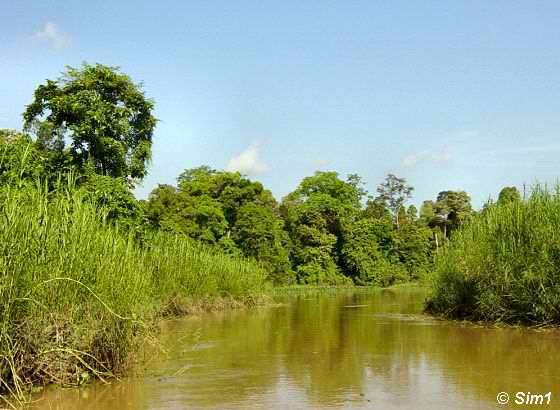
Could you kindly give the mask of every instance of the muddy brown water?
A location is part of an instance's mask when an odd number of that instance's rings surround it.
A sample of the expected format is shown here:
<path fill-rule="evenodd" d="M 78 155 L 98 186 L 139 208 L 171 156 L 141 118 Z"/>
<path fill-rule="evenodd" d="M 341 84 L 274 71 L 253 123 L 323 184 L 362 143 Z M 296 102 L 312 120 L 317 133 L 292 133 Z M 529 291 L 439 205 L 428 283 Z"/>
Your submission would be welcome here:
<path fill-rule="evenodd" d="M 166 322 L 160 337 L 162 352 L 148 354 L 142 372 L 109 385 L 96 383 L 77 389 L 51 388 L 36 398 L 34 409 L 179 409 L 202 408 L 239 409 L 255 408 L 270 409 L 370 408 L 375 409 L 458 409 L 523 408 L 515 403 L 517 392 L 540 394 L 551 392 L 551 402 L 536 408 L 560 408 L 560 330 L 537 331 L 529 329 L 484 327 L 471 324 L 437 320 L 421 314 L 426 293 L 424 289 L 402 288 L 354 293 L 350 291 L 308 296 L 288 296 L 277 298 L 279 305 L 251 310 L 202 315 Z M 510 395 L 509 405 L 498 405 L 496 395 L 504 391 Z"/>

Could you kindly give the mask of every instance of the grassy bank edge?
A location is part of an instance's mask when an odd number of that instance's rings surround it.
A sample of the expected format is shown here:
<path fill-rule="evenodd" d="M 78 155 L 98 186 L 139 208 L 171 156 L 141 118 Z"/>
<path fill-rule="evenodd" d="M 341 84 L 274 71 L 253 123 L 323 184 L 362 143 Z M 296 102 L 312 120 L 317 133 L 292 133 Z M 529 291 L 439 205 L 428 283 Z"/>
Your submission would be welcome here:
<path fill-rule="evenodd" d="M 203 311 L 261 304 L 266 275 L 262 267 L 250 260 L 224 255 L 215 250 L 171 234 L 156 232 L 138 238 L 136 232 L 121 229 L 107 221 L 106 214 L 70 183 L 53 193 L 40 184 L 21 188 L 0 190 L 0 333 L 0 406 L 16 407 L 21 406 L 34 386 L 50 384 L 78 385 L 94 378 L 105 380 L 125 374 L 129 363 L 143 337 L 153 332 L 158 321 L 167 317 Z"/>
<path fill-rule="evenodd" d="M 153 345 L 158 343 L 158 337 L 162 325 L 167 321 L 189 316 L 194 316 L 203 314 L 230 310 L 249 309 L 270 305 L 270 297 L 262 293 L 262 295 L 230 296 L 180 297 L 175 296 L 160 308 L 156 315 L 150 318 L 141 319 L 142 324 L 141 331 L 135 335 L 134 349 L 127 359 L 126 368 L 114 373 L 97 374 L 94 372 L 86 377 L 77 379 L 75 383 L 63 383 L 58 387 L 69 388 L 77 388 L 92 381 L 111 383 L 129 375 L 129 369 L 142 363 L 142 359 L 136 354 L 141 352 L 141 345 L 148 341 Z M 32 395 L 42 391 L 51 384 L 34 384 L 22 386 L 23 395 L 0 395 L 0 409 L 4 409 L 1 405 L 14 409 L 23 408 L 31 402 Z"/>
<path fill-rule="evenodd" d="M 431 276 L 432 292 L 426 307 L 427 312 L 450 319 L 469 320 L 475 322 L 489 322 L 538 328 L 560 325 L 560 242 L 558 234 L 560 230 L 560 184 L 551 188 L 537 184 L 531 188 L 531 192 L 527 197 L 502 204 L 490 204 L 462 229 L 454 233 L 450 241 L 435 258 L 434 272 Z"/>

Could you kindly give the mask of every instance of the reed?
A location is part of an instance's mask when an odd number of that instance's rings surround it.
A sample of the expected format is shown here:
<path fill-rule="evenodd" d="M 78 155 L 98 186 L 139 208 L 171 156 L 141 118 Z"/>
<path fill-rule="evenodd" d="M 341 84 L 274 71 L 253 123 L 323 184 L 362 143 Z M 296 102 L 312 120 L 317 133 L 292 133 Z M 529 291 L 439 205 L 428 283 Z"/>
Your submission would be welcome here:
<path fill-rule="evenodd" d="M 433 292 L 427 304 L 428 310 L 448 317 L 511 323 L 521 323 L 533 325 L 560 324 L 560 186 L 551 191 L 545 186 L 535 185 L 527 199 L 503 205 L 492 205 L 476 216 L 470 224 L 455 234 L 451 241 L 435 259 L 435 272 L 432 278 Z"/>
<path fill-rule="evenodd" d="M 259 265 L 249 260 L 232 258 L 183 238 L 163 232 L 147 233 L 140 242 L 133 230 L 122 229 L 107 221 L 106 212 L 88 200 L 84 193 L 70 181 L 59 181 L 54 194 L 41 185 L 0 189 L 0 395 L 22 398 L 28 386 L 45 383 L 80 384 L 93 376 L 101 378 L 110 377 L 124 370 L 141 334 L 153 328 L 154 320 L 166 312 L 177 311 L 177 302 L 222 297 L 251 301 L 263 291 L 266 275 Z"/>

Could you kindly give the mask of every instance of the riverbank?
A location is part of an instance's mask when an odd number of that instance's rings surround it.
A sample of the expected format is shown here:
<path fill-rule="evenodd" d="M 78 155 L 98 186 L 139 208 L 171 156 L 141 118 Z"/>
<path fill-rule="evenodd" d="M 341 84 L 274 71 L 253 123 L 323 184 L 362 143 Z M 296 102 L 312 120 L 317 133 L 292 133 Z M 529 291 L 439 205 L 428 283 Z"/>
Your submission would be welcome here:
<path fill-rule="evenodd" d="M 317 293 L 324 294 L 339 294 L 343 292 L 359 293 L 364 292 L 370 292 L 374 290 L 388 290 L 395 289 L 418 288 L 427 288 L 429 284 L 423 281 L 410 282 L 400 283 L 385 287 L 375 286 L 347 285 L 300 285 L 278 286 L 267 290 L 265 294 L 272 296 L 296 295 L 317 294 Z"/>
<path fill-rule="evenodd" d="M 408 286 L 388 289 L 371 288 L 355 293 L 347 291 L 278 297 L 278 304 L 256 309 L 236 309 L 208 314 L 192 315 L 162 322 L 157 347 L 146 352 L 146 360 L 118 383 L 91 383 L 78 389 L 52 388 L 33 397 L 36 404 L 32 410 L 68 409 L 111 410 L 190 408 L 213 408 L 244 409 L 256 407 L 270 409 L 296 408 L 300 409 L 359 408 L 411 408 L 448 409 L 452 408 L 487 409 L 495 405 L 497 393 L 503 391 L 513 394 L 518 391 L 546 393 L 560 381 L 559 359 L 556 354 L 560 333 L 556 331 L 535 331 L 524 328 L 478 326 L 457 321 L 437 320 L 422 314 L 426 290 Z"/>
<path fill-rule="evenodd" d="M 432 278 L 433 291 L 427 305 L 427 311 L 447 318 L 533 326 L 560 325 L 560 237 L 560 186 L 552 193 L 542 186 L 536 186 L 526 200 L 515 200 L 505 204 L 493 204 L 488 206 L 463 228 L 455 233 L 451 240 L 435 258 L 435 272 Z"/>
<path fill-rule="evenodd" d="M 54 383 L 65 385 L 79 385 L 93 378 L 108 379 L 124 373 L 141 340 L 152 332 L 158 320 L 166 316 L 257 303 L 264 290 L 266 274 L 258 265 L 248 260 L 223 255 L 192 241 L 162 232 L 142 233 L 141 237 L 131 229 L 124 230 L 107 222 L 106 215 L 84 196 L 83 192 L 70 186 L 61 186 L 52 194 L 39 185 L 22 188 L 2 190 L 0 194 L 0 290 L 0 395 L 0 403 L 8 406 L 7 395 L 15 402 L 23 400 L 32 386 Z"/>

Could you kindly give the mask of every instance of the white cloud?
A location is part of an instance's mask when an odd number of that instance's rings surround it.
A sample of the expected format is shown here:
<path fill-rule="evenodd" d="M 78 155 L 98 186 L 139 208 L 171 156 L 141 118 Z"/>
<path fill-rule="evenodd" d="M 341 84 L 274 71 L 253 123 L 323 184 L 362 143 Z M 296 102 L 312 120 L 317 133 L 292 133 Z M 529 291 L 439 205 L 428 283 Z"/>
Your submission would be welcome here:
<path fill-rule="evenodd" d="M 258 144 L 254 143 L 248 146 L 245 150 L 238 155 L 233 157 L 229 162 L 227 166 L 227 171 L 234 172 L 240 172 L 246 174 L 256 174 L 268 171 L 270 167 L 259 159 L 259 148 Z"/>
<path fill-rule="evenodd" d="M 451 151 L 449 147 L 445 147 L 438 151 L 425 150 L 407 155 L 402 161 L 402 166 L 409 168 L 413 167 L 423 162 L 432 162 L 440 164 L 451 161 L 452 155 Z"/>
<path fill-rule="evenodd" d="M 412 167 L 416 165 L 420 162 L 426 159 L 429 155 L 429 151 L 423 151 L 419 152 L 407 155 L 401 162 L 403 166 L 408 167 Z"/>
<path fill-rule="evenodd" d="M 56 49 L 62 49 L 66 47 L 70 44 L 70 37 L 65 33 L 61 32 L 56 24 L 51 22 L 47 22 L 42 30 L 34 33 L 33 38 L 39 41 L 47 43 L 54 47 Z"/>

